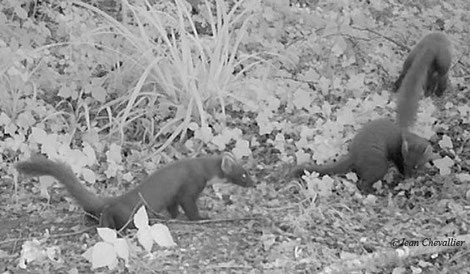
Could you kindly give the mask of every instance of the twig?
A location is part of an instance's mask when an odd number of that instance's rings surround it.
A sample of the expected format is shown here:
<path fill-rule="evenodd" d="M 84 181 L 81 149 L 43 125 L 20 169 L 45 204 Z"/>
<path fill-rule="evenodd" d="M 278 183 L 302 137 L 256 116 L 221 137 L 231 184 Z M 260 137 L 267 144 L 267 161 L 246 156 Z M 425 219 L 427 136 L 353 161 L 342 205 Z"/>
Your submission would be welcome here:
<path fill-rule="evenodd" d="M 7 243 L 18 241 L 24 240 L 21 238 L 13 238 L 15 239 L 10 239 L 2 241 L 0 241 L 0 245 L 9 244 Z"/>
<path fill-rule="evenodd" d="M 91 226 L 78 231 L 64 233 L 56 234 L 51 234 L 47 235 L 47 238 L 58 238 L 72 236 L 78 235 L 88 231 L 96 228 L 98 226 Z M 11 239 L 5 240 L 0 242 L 0 245 L 7 244 L 11 242 L 24 241 L 28 240 L 25 238 L 13 238 L 15 239 Z M 32 238 L 34 237 L 29 237 Z"/>
<path fill-rule="evenodd" d="M 78 231 L 72 232 L 63 233 L 59 234 L 50 234 L 49 237 L 52 238 L 59 238 L 64 237 L 73 236 L 84 233 L 90 230 L 97 228 L 97 226 L 90 226 Z"/>
<path fill-rule="evenodd" d="M 390 42 L 395 44 L 400 47 L 409 51 L 411 50 L 409 47 L 403 44 L 398 42 L 393 39 L 382 34 L 374 30 L 366 28 L 362 29 L 364 28 L 355 27 L 353 26 L 354 29 L 371 32 L 372 33 L 378 36 L 383 38 L 384 39 L 389 41 Z"/>
<path fill-rule="evenodd" d="M 155 215 L 159 215 L 158 212 L 155 212 L 152 207 L 150 207 L 146 200 L 145 200 L 143 196 L 140 192 L 138 193 L 141 200 L 146 207 L 147 210 L 151 212 L 151 213 Z"/>
<path fill-rule="evenodd" d="M 124 231 L 127 226 L 133 221 L 133 218 L 138 209 L 140 208 L 142 204 L 141 203 L 137 203 L 134 207 L 132 211 L 132 212 L 128 218 L 128 219 L 118 232 L 120 234 Z M 139 196 L 142 202 L 146 207 L 148 209 L 152 211 L 153 212 L 144 198 L 140 192 L 139 191 Z"/>
<path fill-rule="evenodd" d="M 424 240 L 416 242 L 420 245 L 408 247 L 407 246 L 396 249 L 388 249 L 381 251 L 338 262 L 328 266 L 321 271 L 322 274 L 341 273 L 349 273 L 364 269 L 370 269 L 378 267 L 382 267 L 424 254 L 430 254 L 441 253 L 452 249 L 468 247 L 470 242 L 470 234 L 451 237 L 441 237 L 436 240 L 438 241 L 447 242 L 447 245 L 435 245 L 433 246 L 429 244 L 431 242 Z"/>
<path fill-rule="evenodd" d="M 244 221 L 259 220 L 263 218 L 259 217 L 246 217 L 244 218 L 239 218 L 219 219 L 206 219 L 194 221 L 186 220 L 179 220 L 175 219 L 169 220 L 163 220 L 168 223 L 183 224 L 201 224 L 216 223 L 235 222 Z M 157 218 L 153 218 L 150 220 L 154 220 L 161 221 L 161 220 Z"/>

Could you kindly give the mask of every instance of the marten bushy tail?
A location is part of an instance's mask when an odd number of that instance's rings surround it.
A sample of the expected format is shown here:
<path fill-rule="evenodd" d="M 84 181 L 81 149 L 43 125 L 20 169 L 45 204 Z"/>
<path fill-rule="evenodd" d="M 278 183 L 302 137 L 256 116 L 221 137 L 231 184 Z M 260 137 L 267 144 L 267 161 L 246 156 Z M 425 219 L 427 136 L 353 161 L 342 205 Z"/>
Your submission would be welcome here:
<path fill-rule="evenodd" d="M 19 172 L 32 176 L 52 176 L 65 186 L 68 191 L 86 211 L 91 213 L 100 212 L 105 204 L 105 199 L 103 199 L 86 189 L 80 182 L 70 167 L 66 164 L 59 162 L 52 161 L 42 157 L 36 156 L 26 161 L 18 162 L 15 166 Z"/>
<path fill-rule="evenodd" d="M 405 128 L 412 126 L 415 121 L 419 107 L 419 100 L 422 95 L 421 91 L 424 85 L 429 67 L 429 59 L 433 57 L 433 52 L 425 51 L 420 53 L 416 56 L 414 61 L 406 74 L 398 91 L 397 103 L 396 104 L 397 121 L 400 127 Z"/>

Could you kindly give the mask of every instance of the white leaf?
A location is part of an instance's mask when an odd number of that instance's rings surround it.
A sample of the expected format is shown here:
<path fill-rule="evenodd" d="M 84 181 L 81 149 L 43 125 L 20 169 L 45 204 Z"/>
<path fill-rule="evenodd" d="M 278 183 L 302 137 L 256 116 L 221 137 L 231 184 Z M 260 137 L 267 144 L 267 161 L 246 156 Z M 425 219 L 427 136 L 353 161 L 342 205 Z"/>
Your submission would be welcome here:
<path fill-rule="evenodd" d="M 37 127 L 33 127 L 31 128 L 31 132 L 30 137 L 32 142 L 33 141 L 41 144 L 46 142 L 48 138 L 48 137 L 47 133 L 42 129 Z"/>
<path fill-rule="evenodd" d="M 449 149 L 453 148 L 453 144 L 451 138 L 449 136 L 445 135 L 441 138 L 443 139 L 439 141 L 439 146 L 442 148 L 451 148 Z"/>
<path fill-rule="evenodd" d="M 95 173 L 91 170 L 87 168 L 82 168 L 82 170 L 81 172 L 84 179 L 86 181 L 90 183 L 95 183 L 96 179 Z"/>
<path fill-rule="evenodd" d="M 153 238 L 157 244 L 163 247 L 171 247 L 176 246 L 176 244 L 173 239 L 169 230 L 168 227 L 162 224 L 156 224 L 152 226 L 151 227 L 151 233 Z"/>
<path fill-rule="evenodd" d="M 97 242 L 92 248 L 92 259 L 91 261 L 92 265 L 92 269 L 94 269 L 106 266 L 110 269 L 112 269 L 116 267 L 118 262 L 117 258 L 116 253 L 113 246 L 109 243 L 103 242 Z"/>
<path fill-rule="evenodd" d="M 134 223 L 136 227 L 136 228 L 140 229 L 144 228 L 149 227 L 149 223 L 148 216 L 146 211 L 145 206 L 141 206 L 134 216 Z"/>
<path fill-rule="evenodd" d="M 101 228 L 97 228 L 97 231 L 99 235 L 105 242 L 112 243 L 116 242 L 117 236 L 116 231 L 112 229 L 103 227 Z"/>
<path fill-rule="evenodd" d="M 457 176 L 456 177 L 460 180 L 459 181 L 463 183 L 464 182 L 470 182 L 470 174 L 466 173 L 459 173 L 455 175 Z"/>
<path fill-rule="evenodd" d="M 441 159 L 437 159 L 433 161 L 434 165 L 439 168 L 440 172 L 440 175 L 445 176 L 445 175 L 449 175 L 451 172 L 450 168 L 454 165 L 454 161 L 450 158 L 447 156 Z"/>
<path fill-rule="evenodd" d="M 107 162 L 110 163 L 116 163 L 118 164 L 122 162 L 121 150 L 121 146 L 115 144 L 111 144 L 109 148 L 108 152 L 106 152 Z"/>
<path fill-rule="evenodd" d="M 128 182 L 132 182 L 134 180 L 134 176 L 129 172 L 126 173 L 122 175 L 122 179 Z"/>
<path fill-rule="evenodd" d="M 39 178 L 39 185 L 40 193 L 41 197 L 43 197 L 49 200 L 50 198 L 49 191 L 48 193 L 48 188 L 52 185 L 57 181 L 55 178 L 48 176 L 42 176 L 40 177 Z"/>
<path fill-rule="evenodd" d="M 376 204 L 378 199 L 377 198 L 375 195 L 370 194 L 369 193 L 363 201 L 363 204 L 368 205 L 372 205 Z"/>
<path fill-rule="evenodd" d="M 318 186 L 320 194 L 320 196 L 327 197 L 331 195 L 332 193 L 333 185 L 334 181 L 330 176 L 326 175 L 322 177 L 322 178 L 319 182 L 317 186 Z"/>
<path fill-rule="evenodd" d="M 33 240 L 23 243 L 20 257 L 18 266 L 23 269 L 27 269 L 26 268 L 30 262 L 37 261 L 42 262 L 46 257 L 47 256 L 46 252 L 42 249 L 43 243 L 37 240 L 38 239 L 33 239 Z"/>
<path fill-rule="evenodd" d="M 234 148 L 232 151 L 232 152 L 235 156 L 235 157 L 239 159 L 244 156 L 248 156 L 251 154 L 251 150 L 249 146 L 249 142 L 247 140 L 239 139 L 236 143 Z"/>
<path fill-rule="evenodd" d="M 136 235 L 139 242 L 144 248 L 147 252 L 150 252 L 153 245 L 153 241 L 149 226 L 147 226 L 139 229 Z"/>
<path fill-rule="evenodd" d="M 82 150 L 86 158 L 86 163 L 89 167 L 97 162 L 96 157 L 95 151 L 91 145 L 87 142 L 85 140 L 83 143 L 83 150 Z M 91 130 L 91 132 L 96 134 L 97 137 L 98 135 L 95 130 Z M 91 133 L 89 132 L 88 132 L 89 134 Z"/>
<path fill-rule="evenodd" d="M 92 258 L 93 250 L 94 247 L 91 247 L 87 249 L 82 255 L 82 257 L 84 257 L 87 261 L 92 262 Z"/>
<path fill-rule="evenodd" d="M 115 243 L 114 244 L 114 249 L 117 254 L 117 256 L 123 259 L 127 266 L 129 259 L 129 254 L 130 254 L 129 250 L 129 246 L 126 240 L 121 238 L 122 239 L 117 239 Z"/>

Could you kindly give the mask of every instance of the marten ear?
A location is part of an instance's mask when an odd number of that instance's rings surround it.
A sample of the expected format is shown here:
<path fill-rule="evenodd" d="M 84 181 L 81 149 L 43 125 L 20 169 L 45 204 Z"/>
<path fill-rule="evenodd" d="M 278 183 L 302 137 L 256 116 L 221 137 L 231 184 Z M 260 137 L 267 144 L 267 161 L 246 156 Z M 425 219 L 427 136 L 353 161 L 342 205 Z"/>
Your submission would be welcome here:
<path fill-rule="evenodd" d="M 221 166 L 222 171 L 226 174 L 229 174 L 237 164 L 235 157 L 232 153 L 226 152 L 223 154 Z"/>
<path fill-rule="evenodd" d="M 433 160 L 439 159 L 441 158 L 439 154 L 433 152 L 432 146 L 430 145 L 428 145 L 423 153 L 423 158 L 425 161 L 426 162 L 435 161 Z"/>

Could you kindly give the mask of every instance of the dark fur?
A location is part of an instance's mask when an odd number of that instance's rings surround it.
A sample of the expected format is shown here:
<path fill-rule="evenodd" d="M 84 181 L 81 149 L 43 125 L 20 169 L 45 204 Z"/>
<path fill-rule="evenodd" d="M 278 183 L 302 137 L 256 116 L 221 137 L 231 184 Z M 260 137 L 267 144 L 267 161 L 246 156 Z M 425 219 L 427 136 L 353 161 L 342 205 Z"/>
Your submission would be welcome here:
<path fill-rule="evenodd" d="M 302 176 L 305 171 L 315 171 L 321 174 L 339 174 L 354 170 L 360 178 L 359 189 L 367 194 L 373 191 L 372 185 L 387 173 L 390 160 L 397 167 L 400 172 L 406 176 L 410 176 L 425 163 L 438 157 L 436 156 L 427 140 L 408 131 L 408 127 L 412 125 L 416 119 L 420 97 L 424 88 L 426 97 L 432 94 L 441 96 L 445 90 L 448 82 L 447 75 L 451 62 L 450 42 L 443 33 L 432 33 L 423 38 L 410 53 L 403 66 L 403 70 L 395 84 L 395 90 L 398 90 L 397 107 L 397 124 L 389 120 L 383 119 L 371 121 L 362 128 L 353 139 L 350 145 L 348 154 L 342 157 L 336 162 L 322 165 L 306 164 L 300 165 L 294 168 L 292 175 L 296 177 Z"/>
<path fill-rule="evenodd" d="M 100 220 L 102 226 L 119 229 L 123 227 L 132 216 L 137 207 L 143 204 L 142 198 L 151 212 L 157 212 L 166 208 L 174 219 L 178 214 L 178 206 L 182 207 L 189 220 L 202 220 L 197 207 L 196 200 L 208 181 L 217 177 L 244 187 L 253 186 L 254 183 L 244 168 L 237 162 L 232 154 L 225 152 L 222 156 L 204 157 L 181 160 L 165 166 L 151 174 L 136 187 L 120 196 L 102 198 L 87 190 L 79 181 L 69 166 L 63 163 L 53 161 L 40 157 L 34 157 L 27 161 L 17 163 L 15 168 L 22 173 L 35 176 L 41 176 L 48 175 L 54 177 L 67 188 L 70 193 L 84 209 L 88 213 Z M 133 222 L 129 223 L 132 228 Z"/>
<path fill-rule="evenodd" d="M 305 171 L 314 171 L 323 174 L 341 174 L 353 171 L 357 173 L 360 179 L 358 186 L 361 191 L 365 193 L 371 193 L 373 190 L 373 184 L 384 177 L 388 170 L 390 161 L 394 164 L 403 175 L 411 175 L 421 166 L 433 158 L 432 149 L 427 140 L 407 131 L 403 131 L 392 121 L 384 119 L 379 119 L 367 123 L 356 135 L 353 139 L 350 145 L 348 154 L 339 159 L 337 162 L 322 165 L 308 164 L 300 165 L 294 168 L 292 175 L 296 177 L 301 177 Z"/>
<path fill-rule="evenodd" d="M 441 96 L 447 88 L 448 74 L 452 58 L 450 42 L 443 33 L 432 33 L 425 36 L 413 49 L 408 56 L 404 63 L 402 71 L 394 85 L 395 91 L 398 91 L 397 112 L 399 126 L 406 128 L 413 124 L 416 118 L 416 111 L 418 108 L 419 99 L 422 95 L 424 88 L 424 95 L 429 96 L 433 94 Z"/>

